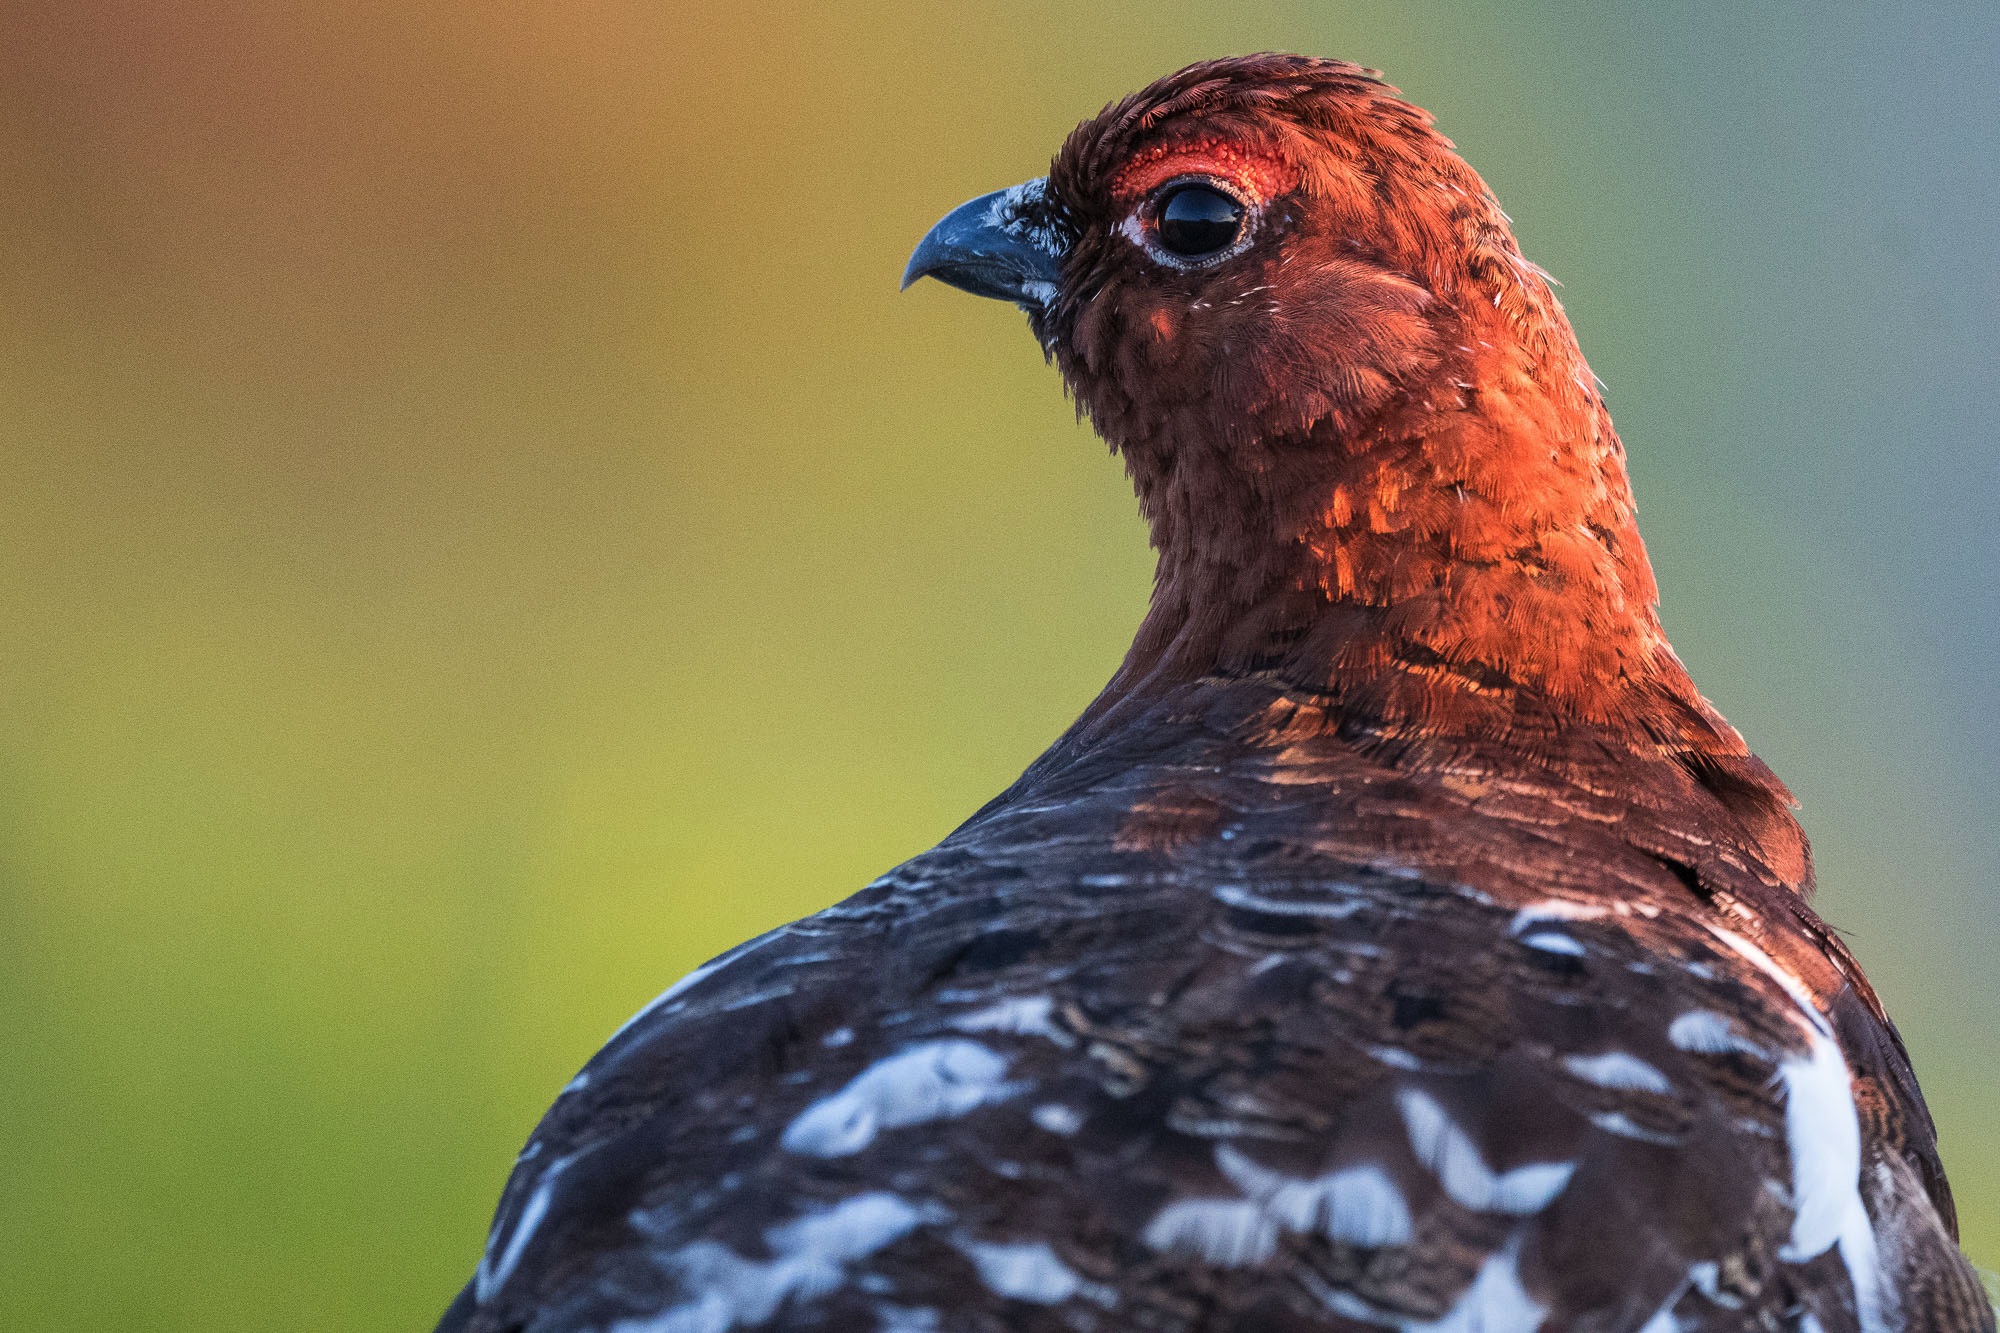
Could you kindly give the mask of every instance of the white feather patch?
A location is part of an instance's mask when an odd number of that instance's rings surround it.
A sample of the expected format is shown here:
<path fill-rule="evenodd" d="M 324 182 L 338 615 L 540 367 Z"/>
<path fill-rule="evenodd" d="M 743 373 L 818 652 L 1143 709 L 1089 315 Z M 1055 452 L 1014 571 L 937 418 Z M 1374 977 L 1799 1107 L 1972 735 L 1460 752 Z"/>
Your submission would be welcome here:
<path fill-rule="evenodd" d="M 1426 1323 L 1406 1322 L 1399 1325 L 1403 1333 L 1533 1333 L 1540 1328 L 1548 1307 L 1534 1300 L 1521 1283 L 1518 1266 L 1519 1241 L 1517 1237 L 1488 1257 L 1463 1295 L 1441 1319 Z"/>
<path fill-rule="evenodd" d="M 546 1215 L 556 1187 L 566 1169 L 581 1153 L 556 1158 L 544 1169 L 525 1203 L 512 1219 L 497 1219 L 475 1273 L 475 1298 L 482 1303 L 498 1292 L 520 1260 L 528 1243 Z"/>
<path fill-rule="evenodd" d="M 1367 899 L 1356 894 L 1343 897 L 1320 897 L 1301 899 L 1279 899 L 1260 894 L 1242 884 L 1217 884 L 1212 891 L 1213 896 L 1225 905 L 1267 914 L 1342 919 L 1351 917 L 1368 903 Z"/>
<path fill-rule="evenodd" d="M 978 1107 L 1013 1096 L 1022 1086 L 1003 1081 L 1007 1060 L 978 1043 L 962 1038 L 919 1043 L 875 1063 L 834 1094 L 812 1103 L 789 1124 L 780 1141 L 787 1150 L 807 1156 L 836 1157 L 860 1152 L 873 1142 L 879 1132 L 962 1115 Z"/>
<path fill-rule="evenodd" d="M 1198 1199 L 1173 1202 L 1156 1215 L 1143 1234 L 1143 1241 L 1154 1250 L 1172 1254 L 1191 1255 L 1221 1267 L 1242 1267 L 1262 1263 L 1273 1254 L 1277 1235 L 1276 1220 L 1255 1203 L 1247 1200 Z"/>
<path fill-rule="evenodd" d="M 1148 1246 L 1164 1252 L 1194 1255 L 1223 1268 L 1260 1264 L 1274 1253 L 1278 1233 L 1318 1234 L 1342 1243 L 1373 1249 L 1407 1243 L 1412 1233 L 1412 1220 L 1405 1198 L 1387 1173 L 1374 1164 L 1360 1164 L 1315 1177 L 1293 1177 L 1260 1165 L 1236 1148 L 1223 1144 L 1216 1152 L 1217 1167 L 1246 1194 L 1244 1198 L 1182 1200 L 1169 1205 L 1154 1217 L 1143 1236 Z"/>
<path fill-rule="evenodd" d="M 1562 1063 L 1569 1073 L 1582 1080 L 1607 1089 L 1637 1091 L 1660 1094 L 1671 1092 L 1671 1084 L 1664 1074 L 1650 1064 L 1626 1052 L 1613 1051 L 1591 1056 L 1572 1055 L 1564 1057 Z"/>
<path fill-rule="evenodd" d="M 1064 1136 L 1075 1134 L 1084 1124 L 1084 1114 L 1075 1108 L 1059 1103 L 1045 1103 L 1035 1107 L 1031 1112 L 1031 1119 L 1037 1126 L 1048 1132 Z"/>
<path fill-rule="evenodd" d="M 1621 1137 L 1658 1144 L 1672 1144 L 1681 1141 L 1676 1136 L 1648 1129 L 1639 1124 L 1624 1112 L 1594 1112 L 1589 1117 L 1593 1125 L 1606 1132 Z"/>
<path fill-rule="evenodd" d="M 748 1260 L 716 1241 L 696 1241 L 668 1255 L 665 1261 L 677 1274 L 690 1299 L 658 1315 L 620 1321 L 608 1333 L 722 1333 L 739 1326 L 767 1324 L 789 1298 L 811 1299 L 837 1289 L 846 1279 L 848 1266 L 887 1247 L 932 1217 L 893 1193 L 875 1192 L 852 1197 L 831 1208 L 767 1230 L 764 1237 L 773 1257 L 766 1261 Z"/>
<path fill-rule="evenodd" d="M 1669 1042 L 1680 1050 L 1709 1055 L 1740 1053 L 1768 1059 L 1770 1053 L 1739 1035 L 1734 1021 L 1726 1015 L 1710 1010 L 1691 1010 L 1676 1017 L 1668 1027 Z"/>
<path fill-rule="evenodd" d="M 1115 1295 L 1095 1284 L 1088 1283 L 1058 1257 L 1047 1243 L 991 1243 L 961 1240 L 957 1247 L 972 1261 L 984 1285 L 1000 1297 L 1051 1306 L 1081 1294 L 1102 1303 L 1115 1301 Z"/>
<path fill-rule="evenodd" d="M 1538 1212 L 1565 1189 L 1577 1166 L 1574 1162 L 1532 1162 L 1504 1172 L 1493 1172 L 1473 1142 L 1434 1098 L 1419 1089 L 1401 1089 L 1397 1098 L 1414 1153 L 1437 1176 L 1447 1195 L 1469 1210 L 1523 1215 Z"/>
<path fill-rule="evenodd" d="M 1583 956 L 1587 951 L 1585 946 L 1573 937 L 1557 931 L 1539 930 L 1523 936 L 1520 941 L 1525 947 L 1552 954 L 1574 957 Z"/>
<path fill-rule="evenodd" d="M 1857 1313 L 1863 1333 L 1879 1333 L 1889 1328 L 1877 1240 L 1859 1190 L 1861 1151 L 1859 1120 L 1852 1096 L 1850 1072 L 1836 1044 L 1815 1033 L 1807 1056 L 1783 1061 L 1778 1072 L 1785 1091 L 1786 1131 L 1793 1177 L 1794 1224 L 1789 1243 L 1778 1252 L 1781 1259 L 1801 1263 L 1836 1245 L 1855 1289 Z"/>
<path fill-rule="evenodd" d="M 1570 921 L 1583 921 L 1599 919 L 1611 913 L 1612 908 L 1606 904 L 1580 902 L 1558 899 L 1550 899 L 1521 908 L 1515 913 L 1510 926 L 1510 933 L 1518 937 L 1539 924 Z"/>
<path fill-rule="evenodd" d="M 1412 1220 L 1402 1192 L 1378 1165 L 1362 1164 L 1311 1178 L 1291 1177 L 1259 1165 L 1238 1150 L 1225 1144 L 1216 1151 L 1217 1166 L 1286 1231 L 1320 1234 L 1349 1244 L 1372 1248 L 1407 1244 L 1412 1232 Z"/>
<path fill-rule="evenodd" d="M 969 1032 L 997 1032 L 1055 1038 L 1063 1035 L 1051 1023 L 1053 1004 L 1051 997 L 1043 995 L 1007 999 L 982 1009 L 955 1018 L 950 1025 L 957 1030 Z"/>
<path fill-rule="evenodd" d="M 1861 1152 L 1859 1117 L 1853 1097 L 1852 1076 L 1830 1026 L 1803 984 L 1753 941 L 1710 924 L 1710 933 L 1780 986 L 1794 1000 L 1807 1043 L 1806 1053 L 1781 1060 L 1778 1076 L 1785 1093 L 1785 1123 L 1792 1175 L 1793 1230 L 1779 1257 L 1789 1262 L 1805 1262 L 1836 1246 L 1854 1288 L 1861 1333 L 1890 1333 L 1894 1295 L 1884 1284 L 1877 1239 L 1860 1192 Z"/>

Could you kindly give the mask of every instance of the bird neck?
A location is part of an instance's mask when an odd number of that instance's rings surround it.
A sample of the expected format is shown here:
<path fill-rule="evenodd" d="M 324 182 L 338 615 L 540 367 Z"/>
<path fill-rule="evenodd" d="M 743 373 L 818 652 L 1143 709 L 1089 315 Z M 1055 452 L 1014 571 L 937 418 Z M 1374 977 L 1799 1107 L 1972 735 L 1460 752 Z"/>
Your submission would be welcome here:
<path fill-rule="evenodd" d="M 1192 763 L 1180 739 L 1199 740 L 1201 763 L 1218 766 L 1317 737 L 1348 745 L 1408 776 L 1448 781 L 1463 764 L 1536 768 L 1549 781 L 1624 792 L 1638 808 L 1672 810 L 1788 894 L 1810 892 L 1812 858 L 1786 788 L 1697 690 L 1668 643 L 1656 614 L 1656 584 L 1639 534 L 1620 441 L 1553 297 L 1537 312 L 1478 296 L 1433 356 L 1366 422 L 1328 418 L 1232 437 L 1229 421 L 1203 420 L 1193 411 L 1093 413 L 1125 457 L 1159 556 L 1152 604 L 1122 665 L 1097 700 L 995 807 L 1169 751 Z"/>
<path fill-rule="evenodd" d="M 1208 675 L 1276 671 L 1287 683 L 1333 696 L 1343 712 L 1373 722 L 1506 738 L 1532 713 L 1539 726 L 1583 723 L 1657 743 L 1683 737 L 1739 740 L 1700 698 L 1665 638 L 1655 611 L 1656 586 L 1638 531 L 1620 443 L 1565 322 L 1537 322 L 1532 338 L 1484 301 L 1420 381 L 1364 426 L 1310 423 L 1224 446 L 1226 432 L 1210 429 L 1125 446 L 1159 557 L 1153 601 L 1113 691 L 1145 691 Z"/>

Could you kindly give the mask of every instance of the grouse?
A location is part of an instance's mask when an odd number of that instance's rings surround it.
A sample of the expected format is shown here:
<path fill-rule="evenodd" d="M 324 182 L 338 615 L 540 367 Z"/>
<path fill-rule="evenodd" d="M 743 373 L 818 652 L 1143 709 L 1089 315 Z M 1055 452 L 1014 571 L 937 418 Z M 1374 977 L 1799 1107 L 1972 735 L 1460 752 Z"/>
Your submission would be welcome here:
<path fill-rule="evenodd" d="M 1972 1333 L 1995 1319 L 1961 1250 L 1932 1126 L 1900 1039 L 1847 947 L 1811 910 L 1812 861 L 1785 788 L 1695 687 L 1664 637 L 1617 435 L 1546 275 L 1522 256 L 1496 200 L 1423 113 L 1357 65 L 1268 54 L 1195 64 L 1111 106 L 1069 135 L 1047 175 L 951 211 L 915 250 L 906 273 L 1019 304 L 1080 409 L 1126 464 L 1158 555 L 1151 606 L 1111 683 L 1045 755 L 944 841 L 833 907 L 744 944 L 685 977 L 624 1026 L 564 1089 L 520 1154 L 473 1277 L 440 1326 L 469 1333 L 711 1333 L 763 1329 L 914 1333 L 1404 1330 L 1408 1333 Z"/>

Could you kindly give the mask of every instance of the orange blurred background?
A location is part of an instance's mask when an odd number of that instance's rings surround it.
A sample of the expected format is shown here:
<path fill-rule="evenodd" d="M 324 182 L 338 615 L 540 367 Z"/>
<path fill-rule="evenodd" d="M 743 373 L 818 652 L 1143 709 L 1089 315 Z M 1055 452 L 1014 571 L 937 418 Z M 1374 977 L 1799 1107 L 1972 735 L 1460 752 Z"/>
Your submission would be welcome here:
<path fill-rule="evenodd" d="M 932 841 L 1014 776 L 1109 675 L 1141 610 L 1151 566 L 1123 477 L 1072 413 L 1015 312 L 927 285 L 898 297 L 900 264 L 930 221 L 967 196 L 1036 174 L 1076 119 L 1188 59 L 1266 47 L 1370 62 L 1434 111 L 1511 208 L 1529 254 L 1556 273 L 1629 446 L 1671 631 L 1700 681 L 1803 797 L 1831 919 L 1846 928 L 1904 1026 L 1939 1117 L 1973 1255 L 2000 1264 L 2000 1001 L 1985 976 L 2000 947 L 2000 689 L 2000 467 L 1992 446 L 2000 301 L 2000 16 L 1984 5 L 1575 8 L 1557 4 L 778 5 L 719 10 L 641 2 L 48 0 L 0 5 L 0 939 L 1 1327 L 207 1329 L 426 1327 L 471 1268 L 513 1153 L 552 1094 L 620 1020 L 689 966 L 758 930 L 831 902 Z"/>

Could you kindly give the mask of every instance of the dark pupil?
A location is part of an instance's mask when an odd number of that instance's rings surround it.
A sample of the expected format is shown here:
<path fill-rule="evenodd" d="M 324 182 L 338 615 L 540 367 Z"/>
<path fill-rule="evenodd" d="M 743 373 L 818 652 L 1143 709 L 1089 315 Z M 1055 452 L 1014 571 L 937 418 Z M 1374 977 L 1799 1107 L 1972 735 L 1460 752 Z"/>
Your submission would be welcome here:
<path fill-rule="evenodd" d="M 1160 242 L 1170 252 L 1184 256 L 1201 256 L 1224 249 L 1235 240 L 1241 225 L 1243 206 L 1227 195 L 1206 186 L 1191 185 L 1178 188 L 1160 206 L 1157 225 Z"/>

